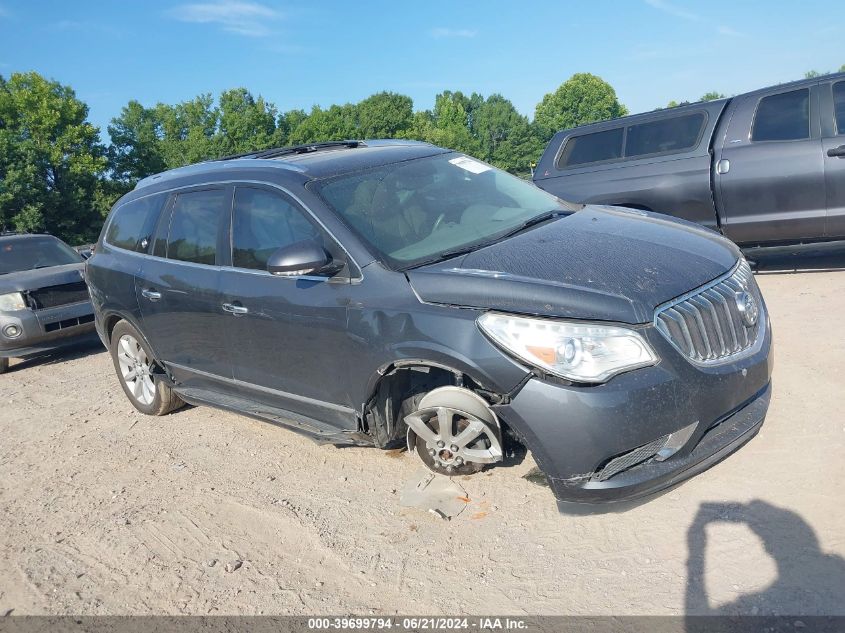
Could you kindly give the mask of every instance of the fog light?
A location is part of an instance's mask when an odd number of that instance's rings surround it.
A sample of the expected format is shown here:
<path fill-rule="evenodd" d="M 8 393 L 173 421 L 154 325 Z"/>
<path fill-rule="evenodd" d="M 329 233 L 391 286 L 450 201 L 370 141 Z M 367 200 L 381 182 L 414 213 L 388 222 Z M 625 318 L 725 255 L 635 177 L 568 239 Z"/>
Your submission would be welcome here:
<path fill-rule="evenodd" d="M 2 331 L 4 335 L 8 338 L 16 338 L 20 336 L 23 330 L 18 326 L 13 324 L 11 324 L 4 327 Z"/>

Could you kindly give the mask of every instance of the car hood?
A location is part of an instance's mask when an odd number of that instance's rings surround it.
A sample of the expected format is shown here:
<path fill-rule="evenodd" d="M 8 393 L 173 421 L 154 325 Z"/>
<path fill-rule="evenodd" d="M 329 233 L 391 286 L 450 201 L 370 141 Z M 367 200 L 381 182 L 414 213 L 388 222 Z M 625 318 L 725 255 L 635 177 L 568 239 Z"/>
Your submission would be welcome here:
<path fill-rule="evenodd" d="M 656 307 L 712 280 L 730 270 L 740 256 L 740 251 L 733 243 L 707 228 L 659 214 L 615 207 L 586 206 L 581 210 L 458 258 L 410 270 L 406 274 L 418 297 L 425 302 L 537 315 L 631 323 L 651 322 Z"/>
<path fill-rule="evenodd" d="M 83 281 L 84 262 L 10 273 L 0 275 L 0 294 L 12 292 L 19 292 L 52 286 Z"/>

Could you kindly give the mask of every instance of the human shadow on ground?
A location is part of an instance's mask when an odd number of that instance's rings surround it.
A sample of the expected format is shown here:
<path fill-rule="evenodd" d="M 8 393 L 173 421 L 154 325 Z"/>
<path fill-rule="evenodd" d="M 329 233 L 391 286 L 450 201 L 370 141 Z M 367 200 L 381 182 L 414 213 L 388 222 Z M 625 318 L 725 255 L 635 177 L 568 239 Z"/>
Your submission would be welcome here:
<path fill-rule="evenodd" d="M 845 559 L 837 555 L 824 553 L 820 548 L 818 539 L 812 527 L 796 513 L 759 500 L 745 504 L 703 503 L 687 533 L 688 549 L 688 571 L 685 601 L 686 616 L 707 615 L 816 616 L 845 615 Z M 707 544 L 706 526 L 719 523 L 745 524 L 761 539 L 767 553 L 774 560 L 777 570 L 777 578 L 765 589 L 739 596 L 731 602 L 714 607 L 710 605 L 705 587 L 705 559 Z"/>

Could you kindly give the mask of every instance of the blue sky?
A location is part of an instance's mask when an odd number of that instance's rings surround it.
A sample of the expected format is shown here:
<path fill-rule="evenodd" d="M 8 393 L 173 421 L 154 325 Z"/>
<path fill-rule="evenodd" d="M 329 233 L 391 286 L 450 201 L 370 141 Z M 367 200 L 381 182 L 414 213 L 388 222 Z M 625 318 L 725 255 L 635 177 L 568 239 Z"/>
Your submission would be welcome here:
<path fill-rule="evenodd" d="M 503 94 L 530 117 L 538 100 L 575 72 L 592 72 L 609 81 L 632 112 L 649 110 L 673 100 L 695 99 L 711 89 L 731 94 L 801 77 L 807 69 L 830 70 L 845 64 L 845 3 L 841 0 L 764 1 L 594 0 L 589 2 L 401 1 L 173 0 L 91 2 L 86 0 L 0 0 L 0 75 L 31 69 L 70 85 L 91 108 L 91 120 L 103 129 L 133 97 L 148 106 L 160 101 L 171 103 L 241 85 L 275 103 L 282 110 L 357 101 L 382 89 L 411 95 L 417 109 L 432 107 L 435 94 L 445 89 Z"/>

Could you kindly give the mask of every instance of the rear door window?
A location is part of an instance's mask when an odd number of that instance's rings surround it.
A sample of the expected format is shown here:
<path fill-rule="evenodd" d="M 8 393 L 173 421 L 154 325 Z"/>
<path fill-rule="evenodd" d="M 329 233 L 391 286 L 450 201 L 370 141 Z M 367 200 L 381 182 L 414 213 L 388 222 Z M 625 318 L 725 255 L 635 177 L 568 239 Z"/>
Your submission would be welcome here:
<path fill-rule="evenodd" d="M 234 267 L 259 270 L 266 270 L 267 262 L 271 254 L 280 248 L 300 241 L 312 239 L 323 242 L 320 231 L 306 218 L 303 212 L 293 202 L 279 194 L 262 189 L 247 187 L 237 187 L 235 194 L 235 200 L 232 218 L 232 263 Z"/>
<path fill-rule="evenodd" d="M 558 160 L 558 168 L 570 167 L 580 165 L 621 158 L 624 132 L 622 127 L 613 129 L 569 138 Z"/>
<path fill-rule="evenodd" d="M 761 99 L 758 105 L 752 129 L 752 141 L 777 141 L 810 139 L 809 90 L 805 88 L 768 96 Z"/>
<path fill-rule="evenodd" d="M 695 147 L 698 143 L 705 120 L 705 113 L 699 112 L 628 126 L 625 150 L 625 157 L 634 157 L 643 155 L 682 151 Z"/>
<path fill-rule="evenodd" d="M 114 210 L 105 235 L 105 241 L 110 245 L 132 251 L 140 252 L 146 250 L 153 228 L 166 196 L 162 195 L 152 195 L 125 203 Z"/>
<path fill-rule="evenodd" d="M 200 264 L 212 265 L 216 263 L 217 246 L 220 224 L 228 197 L 224 189 L 179 193 L 173 203 L 166 247 L 166 257 L 170 259 Z"/>
<path fill-rule="evenodd" d="M 845 81 L 841 81 L 833 84 L 833 96 L 837 134 L 841 135 L 845 134 Z"/>

